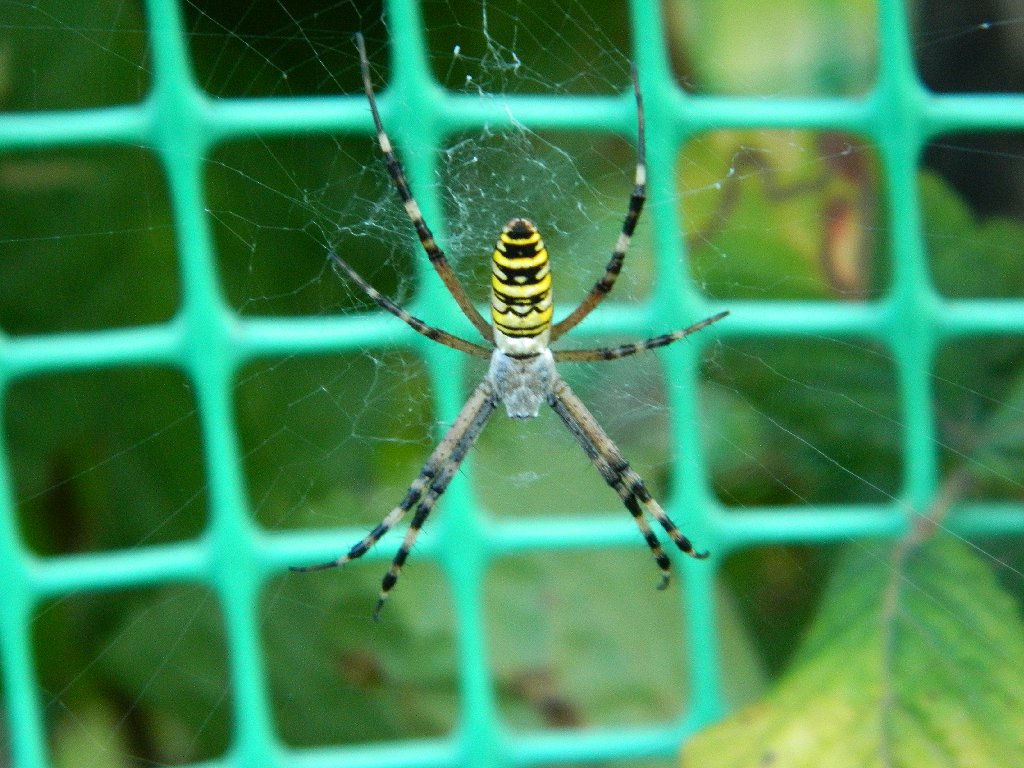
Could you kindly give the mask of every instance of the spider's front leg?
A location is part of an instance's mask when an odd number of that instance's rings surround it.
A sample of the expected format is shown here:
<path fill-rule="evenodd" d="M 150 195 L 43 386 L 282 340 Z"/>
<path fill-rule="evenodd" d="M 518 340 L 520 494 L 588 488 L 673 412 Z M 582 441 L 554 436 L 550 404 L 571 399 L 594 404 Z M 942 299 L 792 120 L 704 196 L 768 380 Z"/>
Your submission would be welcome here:
<path fill-rule="evenodd" d="M 376 102 L 364 40 L 361 33 L 356 33 L 355 40 L 360 60 L 361 74 L 366 95 L 377 134 L 378 144 L 385 159 L 386 167 L 421 244 L 435 270 L 466 317 L 486 340 L 491 340 L 491 329 L 469 298 L 426 222 L 414 197 L 401 165 L 383 125 Z"/>
<path fill-rule="evenodd" d="M 567 333 L 591 313 L 607 296 L 613 288 L 620 273 L 633 235 L 642 212 L 646 199 L 647 174 L 645 140 L 645 123 L 642 97 L 635 65 L 631 71 L 631 76 L 636 104 L 637 120 L 637 159 L 634 187 L 629 199 L 627 211 L 620 234 L 604 273 L 594 285 L 581 303 L 569 315 L 553 325 L 551 329 L 551 341 L 556 340 Z"/>

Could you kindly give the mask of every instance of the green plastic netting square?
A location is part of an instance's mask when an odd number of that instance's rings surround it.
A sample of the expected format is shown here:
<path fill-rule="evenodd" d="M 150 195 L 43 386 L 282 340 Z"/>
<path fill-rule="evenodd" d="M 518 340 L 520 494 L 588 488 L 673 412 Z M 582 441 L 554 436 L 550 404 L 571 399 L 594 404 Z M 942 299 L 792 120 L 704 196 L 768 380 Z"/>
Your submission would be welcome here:
<path fill-rule="evenodd" d="M 678 561 L 685 586 L 689 710 L 675 723 L 647 728 L 512 734 L 502 726 L 488 654 L 482 583 L 493 562 L 515 553 L 638 545 L 635 529 L 597 519 L 531 520 L 493 526 L 479 519 L 466 482 L 458 482 L 446 498 L 447 531 L 459 527 L 459 541 L 443 540 L 416 553 L 439 566 L 450 593 L 458 631 L 459 700 L 457 725 L 449 736 L 415 741 L 308 750 L 283 746 L 271 713 L 265 652 L 259 632 L 261 588 L 289 565 L 335 554 L 338 531 L 281 532 L 262 529 L 253 520 L 233 418 L 238 372 L 255 361 L 289 355 L 350 353 L 409 345 L 421 351 L 441 422 L 453 419 L 467 394 L 451 369 L 453 356 L 419 345 L 399 323 L 363 317 L 240 317 L 223 294 L 204 189 L 205 162 L 225 143 L 257 134 L 320 130 L 370 136 L 371 124 L 362 95 L 322 99 L 212 99 L 195 83 L 180 6 L 173 0 L 149 0 L 145 6 L 152 65 L 147 97 L 138 104 L 0 115 L 0 153 L 66 147 L 151 147 L 166 177 L 174 223 L 180 306 L 166 323 L 143 317 L 130 327 L 18 336 L 0 334 L 0 413 L 18 382 L 34 376 L 150 365 L 167 367 L 188 380 L 199 417 L 196 442 L 207 477 L 207 529 L 180 542 L 83 555 L 42 556 L 32 552 L 19 529 L 7 442 L 0 443 L 0 652 L 12 759 L 19 768 L 51 765 L 32 644 L 32 617 L 41 604 L 73 594 L 175 583 L 197 584 L 213 593 L 221 612 L 233 728 L 231 745 L 219 764 L 254 766 L 509 766 L 673 756 L 687 736 L 724 714 L 723 653 L 715 624 L 715 565 L 732 550 L 781 542 L 829 542 L 900 535 L 909 525 L 907 508 L 925 508 L 936 493 L 939 474 L 930 380 L 940 346 L 972 336 L 1024 333 L 1024 314 L 1019 300 L 947 299 L 934 288 L 926 261 L 917 178 L 921 150 L 934 136 L 959 131 L 1020 130 L 1024 125 L 1024 104 L 1019 96 L 936 95 L 923 88 L 915 69 L 904 2 L 879 0 L 876 80 L 864 96 L 773 100 L 685 94 L 671 75 L 657 0 L 633 0 L 629 5 L 634 54 L 645 96 L 651 195 L 673 197 L 675 157 L 691 137 L 719 129 L 774 128 L 849 131 L 876 147 L 885 189 L 892 266 L 887 292 L 877 300 L 858 303 L 735 301 L 715 333 L 663 355 L 664 375 L 672 381 L 672 440 L 679 446 L 699 445 L 697 382 L 702 348 L 710 341 L 829 335 L 863 338 L 884 347 L 893 358 L 904 431 L 903 499 L 889 503 L 782 509 L 736 516 L 709 491 L 707 467 L 697 451 L 675 451 L 675 506 L 686 509 L 687 531 L 717 554 L 709 563 Z M 430 177 L 430 159 L 448 135 L 478 127 L 498 114 L 439 88 L 428 70 L 421 11 L 413 0 L 394 0 L 386 5 L 392 74 L 380 91 L 382 105 L 394 91 L 415 110 L 423 130 L 406 133 L 412 179 Z M 635 334 L 682 326 L 727 306 L 711 300 L 682 272 L 681 223 L 675 215 L 653 214 L 653 241 L 662 275 L 640 309 L 604 308 L 599 330 Z M 523 123 L 636 136 L 631 93 L 617 95 L 582 99 L 537 95 L 517 97 L 515 115 Z M 1013 524 L 983 503 L 974 503 L 955 527 L 1000 532 Z M 438 280 L 427 279 L 421 301 L 449 301 Z M 442 206 L 425 190 L 419 197 L 429 211 Z"/>

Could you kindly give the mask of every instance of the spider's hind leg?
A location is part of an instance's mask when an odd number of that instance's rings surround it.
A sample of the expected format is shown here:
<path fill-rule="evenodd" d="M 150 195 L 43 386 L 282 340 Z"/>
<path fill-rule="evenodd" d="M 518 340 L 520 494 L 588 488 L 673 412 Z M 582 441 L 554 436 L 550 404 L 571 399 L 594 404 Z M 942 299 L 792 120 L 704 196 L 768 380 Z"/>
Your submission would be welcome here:
<path fill-rule="evenodd" d="M 307 566 L 290 566 L 289 570 L 296 572 L 311 572 L 329 569 L 343 565 L 364 555 L 400 521 L 406 513 L 419 499 L 425 486 L 431 480 L 436 470 L 429 461 L 421 471 L 419 475 L 410 486 L 403 500 L 369 533 L 362 539 L 350 548 L 347 553 L 335 559 L 325 562 Z"/>
<path fill-rule="evenodd" d="M 337 559 L 309 566 L 293 566 L 290 570 L 301 572 L 324 570 L 342 565 L 362 556 L 402 519 L 407 511 L 419 502 L 419 505 L 401 546 L 383 580 L 380 596 L 374 614 L 376 618 L 395 583 L 414 543 L 420 529 L 437 500 L 447 487 L 469 449 L 473 445 L 497 404 L 492 385 L 485 379 L 476 389 L 467 401 L 452 426 L 435 449 L 419 474 L 410 486 L 404 498 L 376 527 L 345 554 Z"/>
<path fill-rule="evenodd" d="M 696 559 L 706 559 L 710 554 L 708 550 L 697 551 L 688 537 L 681 533 L 676 525 L 653 497 L 647 489 L 642 479 L 626 462 L 620 469 L 621 477 L 635 496 L 646 508 L 672 539 L 680 551 Z"/>
<path fill-rule="evenodd" d="M 661 589 L 667 585 L 670 574 L 669 560 L 642 512 L 640 504 L 660 523 L 680 550 L 693 557 L 703 559 L 709 553 L 696 551 L 688 538 L 683 535 L 650 494 L 639 475 L 631 468 L 614 443 L 582 402 L 563 380 L 559 380 L 553 389 L 549 402 L 591 459 L 607 483 L 615 490 L 634 519 L 662 572 Z"/>
<path fill-rule="evenodd" d="M 381 589 L 373 617 L 376 621 L 391 590 L 395 585 L 421 528 L 439 497 L 444 493 L 469 450 L 475 442 L 498 402 L 490 383 L 485 380 L 478 387 L 459 415 L 455 425 L 461 425 L 460 435 L 452 441 L 452 447 L 445 461 L 440 464 L 426 493 L 421 500 L 400 547 L 382 581 Z M 457 430 L 454 425 L 445 441 Z"/>

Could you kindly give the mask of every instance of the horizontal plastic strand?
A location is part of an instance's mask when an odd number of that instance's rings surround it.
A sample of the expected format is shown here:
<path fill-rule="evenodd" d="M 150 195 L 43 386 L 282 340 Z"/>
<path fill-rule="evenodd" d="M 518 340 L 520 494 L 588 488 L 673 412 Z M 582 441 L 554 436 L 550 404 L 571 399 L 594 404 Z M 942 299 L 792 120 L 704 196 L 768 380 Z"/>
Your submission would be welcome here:
<path fill-rule="evenodd" d="M 134 105 L 111 107 L 93 110 L 6 114 L 0 120 L 0 149 L 7 151 L 104 144 L 153 145 L 152 113 L 148 104 L 144 102 Z"/>
<path fill-rule="evenodd" d="M 942 133 L 1024 129 L 1024 94 L 944 94 L 931 96 L 925 100 L 922 117 L 927 133 L 923 138 L 929 141 Z"/>
<path fill-rule="evenodd" d="M 140 548 L 117 552 L 80 554 L 39 558 L 34 561 L 30 570 L 30 581 L 37 597 L 56 596 L 82 590 L 104 590 L 182 582 L 197 582 L 208 579 L 209 560 L 207 547 L 201 542 L 182 543 Z"/>
<path fill-rule="evenodd" d="M 775 99 L 708 96 L 692 96 L 679 94 L 673 107 L 689 134 L 713 131 L 751 128 L 765 129 L 840 130 L 869 135 L 872 131 L 877 112 L 872 101 L 865 99 L 829 98 L 819 99 Z"/>
<path fill-rule="evenodd" d="M 0 338 L 0 365 L 11 378 L 57 371 L 91 369 L 115 366 L 177 364 L 183 356 L 183 338 L 174 324 L 89 332 Z"/>
<path fill-rule="evenodd" d="M 680 744 L 695 728 L 688 724 L 683 727 L 672 725 L 659 728 L 629 729 L 592 729 L 574 732 L 571 737 L 557 732 L 529 734 L 518 734 L 510 739 L 506 748 L 512 765 L 522 766 L 554 764 L 651 758 L 675 758 L 678 754 Z"/>
<path fill-rule="evenodd" d="M 279 765 L 283 768 L 336 768 L 341 765 L 347 768 L 452 768 L 459 765 L 459 748 L 457 737 L 450 739 L 428 740 L 409 740 L 398 743 L 386 743 L 338 748 L 316 748 L 301 750 L 282 750 L 279 759 Z"/>

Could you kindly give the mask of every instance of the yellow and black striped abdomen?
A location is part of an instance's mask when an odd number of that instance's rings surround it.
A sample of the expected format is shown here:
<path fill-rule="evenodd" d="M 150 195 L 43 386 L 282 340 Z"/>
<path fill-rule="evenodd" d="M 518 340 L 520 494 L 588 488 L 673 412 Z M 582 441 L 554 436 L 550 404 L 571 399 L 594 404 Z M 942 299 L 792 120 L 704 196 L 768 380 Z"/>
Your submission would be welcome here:
<path fill-rule="evenodd" d="M 537 337 L 550 328 L 553 311 L 550 268 L 548 254 L 536 227 L 527 219 L 517 218 L 510 221 L 502 231 L 492 258 L 492 283 L 491 302 L 493 322 L 496 330 L 508 337 Z"/>

